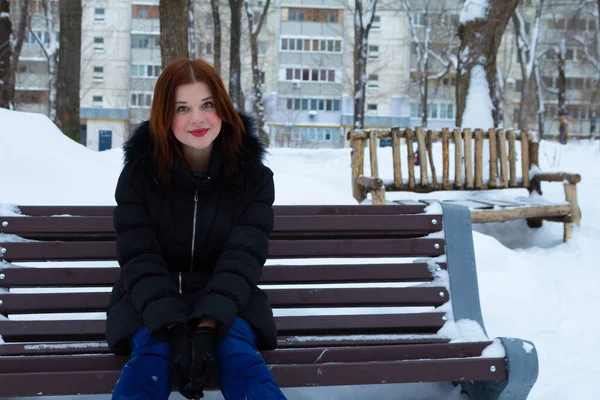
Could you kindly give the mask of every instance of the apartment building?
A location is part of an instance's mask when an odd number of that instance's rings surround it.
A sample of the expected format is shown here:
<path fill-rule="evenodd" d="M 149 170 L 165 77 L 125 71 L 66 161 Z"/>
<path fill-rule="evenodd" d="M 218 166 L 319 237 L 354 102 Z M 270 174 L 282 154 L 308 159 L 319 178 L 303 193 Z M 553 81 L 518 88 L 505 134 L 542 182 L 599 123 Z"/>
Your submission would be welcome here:
<path fill-rule="evenodd" d="M 352 128 L 353 113 L 354 17 L 353 3 L 346 0 L 273 0 L 260 35 L 258 46 L 267 124 L 274 145 L 296 147 L 346 147 L 345 133 Z M 138 123 L 148 118 L 155 82 L 161 71 L 158 0 L 83 0 L 83 26 L 81 72 L 81 117 L 83 142 L 92 149 L 103 150 L 120 146 Z M 428 127 L 435 128 L 454 126 L 455 117 L 456 72 L 451 68 L 444 74 L 444 55 L 457 49 L 459 45 L 455 32 L 460 9 L 458 0 L 429 1 L 413 0 L 410 15 L 399 1 L 380 0 L 369 37 L 365 121 L 366 128 L 421 125 L 421 109 L 418 80 L 419 68 L 414 37 L 423 42 L 429 29 L 429 48 L 441 57 L 430 59 L 430 75 L 441 74 L 439 79 L 428 81 Z M 552 48 L 560 37 L 568 36 L 567 75 L 569 109 L 573 123 L 571 132 L 585 135 L 593 124 L 590 104 L 595 70 L 585 60 L 577 38 L 582 37 L 594 44 L 596 39 L 593 17 L 581 12 L 576 19 L 574 6 L 555 0 L 545 10 L 540 48 Z M 17 109 L 48 114 L 48 77 L 46 56 L 34 36 L 28 33 L 23 49 L 17 83 Z M 505 75 L 505 126 L 513 126 L 520 101 L 519 91 L 520 69 L 515 48 L 514 29 L 509 24 L 498 57 L 500 67 Z M 193 46 L 197 56 L 214 63 L 214 30 L 210 2 L 193 2 L 196 27 Z M 557 73 L 555 59 L 549 51 L 540 64 L 546 91 L 547 134 L 556 131 L 556 85 Z M 245 110 L 252 112 L 252 81 L 247 16 L 242 12 L 242 90 L 245 95 Z M 221 1 L 221 73 L 227 87 L 229 79 L 229 44 L 230 20 L 228 2 Z M 46 44 L 49 38 L 40 0 L 31 0 L 32 30 Z M 535 0 L 521 0 L 524 18 L 531 18 L 535 10 Z M 58 0 L 52 0 L 53 14 L 58 16 Z M 262 10 L 264 2 L 253 1 L 257 11 Z M 13 0 L 11 10 L 18 10 L 18 0 Z M 412 18 L 415 36 L 409 22 L 409 14 Z"/>

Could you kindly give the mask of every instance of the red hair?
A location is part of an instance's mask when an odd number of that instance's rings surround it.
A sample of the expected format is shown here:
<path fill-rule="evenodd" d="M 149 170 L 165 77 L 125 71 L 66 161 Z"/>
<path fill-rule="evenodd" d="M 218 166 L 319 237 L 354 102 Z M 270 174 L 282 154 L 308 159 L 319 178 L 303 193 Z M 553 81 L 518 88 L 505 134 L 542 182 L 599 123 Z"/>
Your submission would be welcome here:
<path fill-rule="evenodd" d="M 222 127 L 220 133 L 215 141 L 215 145 L 219 147 L 223 154 L 223 175 L 230 176 L 237 174 L 239 170 L 236 155 L 240 149 L 244 130 L 244 125 L 232 102 L 218 73 L 210 64 L 203 60 L 182 59 L 173 62 L 165 68 L 156 82 L 150 116 L 149 126 L 151 135 L 154 140 L 154 156 L 157 167 L 160 182 L 166 186 L 170 183 L 175 153 L 181 154 L 180 145 L 175 138 L 171 128 L 175 112 L 175 93 L 178 86 L 200 82 L 206 84 L 211 90 L 216 113 L 222 119 Z"/>

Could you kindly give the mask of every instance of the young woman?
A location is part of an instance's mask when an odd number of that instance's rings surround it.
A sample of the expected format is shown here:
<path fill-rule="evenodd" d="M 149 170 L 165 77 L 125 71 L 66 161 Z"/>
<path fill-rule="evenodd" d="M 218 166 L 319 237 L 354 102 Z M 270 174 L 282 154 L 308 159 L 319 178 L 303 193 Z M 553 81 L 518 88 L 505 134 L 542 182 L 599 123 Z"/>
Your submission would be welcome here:
<path fill-rule="evenodd" d="M 117 234 L 117 258 L 121 268 L 120 278 L 114 285 L 107 313 L 106 340 L 115 354 L 131 354 L 114 389 L 113 399 L 166 400 L 174 385 L 185 398 L 201 398 L 206 385 L 216 379 L 226 400 L 251 399 L 285 399 L 258 350 L 276 348 L 276 329 L 272 311 L 265 294 L 257 286 L 268 251 L 268 237 L 273 227 L 274 184 L 272 171 L 261 163 L 266 150 L 256 135 L 256 128 L 251 119 L 236 111 L 217 72 L 203 60 L 181 60 L 173 63 L 164 70 L 156 84 L 149 122 L 143 123 L 124 146 L 125 163 L 117 184 L 114 223 Z"/>

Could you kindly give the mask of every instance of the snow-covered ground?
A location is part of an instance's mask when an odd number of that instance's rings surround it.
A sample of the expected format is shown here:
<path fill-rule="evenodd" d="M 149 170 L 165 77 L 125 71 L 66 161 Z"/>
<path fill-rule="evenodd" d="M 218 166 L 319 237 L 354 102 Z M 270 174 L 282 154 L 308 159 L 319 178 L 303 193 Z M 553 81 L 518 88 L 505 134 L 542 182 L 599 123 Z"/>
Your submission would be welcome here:
<path fill-rule="evenodd" d="M 561 170 L 582 173 L 582 181 L 578 186 L 579 203 L 583 214 L 582 227 L 574 230 L 572 239 L 567 244 L 562 244 L 562 224 L 546 222 L 540 230 L 530 230 L 523 221 L 476 225 L 474 235 L 482 308 L 489 337 L 506 336 L 532 340 L 536 345 L 540 360 L 540 375 L 529 399 L 534 400 L 590 400 L 598 398 L 595 379 L 600 375 L 600 322 L 593 317 L 599 304 L 600 270 L 597 260 L 597 241 L 600 236 L 600 155 L 598 143 L 581 142 L 564 146 L 543 142 L 540 148 L 540 163 L 543 170 Z M 120 149 L 98 153 L 87 149 L 65 138 L 47 118 L 41 115 L 12 112 L 0 109 L 0 204 L 80 204 L 101 205 L 114 204 L 114 188 L 122 163 Z M 356 204 L 350 193 L 350 149 L 321 150 L 272 149 L 267 161 L 275 173 L 276 189 L 276 204 Z M 291 400 L 334 399 L 418 399 L 463 400 L 462 396 L 448 384 L 412 384 L 357 387 L 294 389 L 285 390 Z M 552 199 L 564 200 L 562 184 L 544 184 L 544 195 Z M 391 162 L 387 162 L 384 150 L 380 156 L 380 173 L 383 178 L 392 178 Z M 387 195 L 388 199 L 437 197 L 441 194 L 392 193 Z M 210 393 L 206 399 L 222 399 L 218 393 Z"/>

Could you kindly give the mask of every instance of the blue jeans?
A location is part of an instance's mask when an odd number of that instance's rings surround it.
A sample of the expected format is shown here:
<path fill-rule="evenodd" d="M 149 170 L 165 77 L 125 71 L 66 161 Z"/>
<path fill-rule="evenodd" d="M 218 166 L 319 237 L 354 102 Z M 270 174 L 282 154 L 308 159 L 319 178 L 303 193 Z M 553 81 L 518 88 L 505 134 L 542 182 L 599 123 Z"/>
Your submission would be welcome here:
<path fill-rule="evenodd" d="M 225 400 L 285 400 L 285 397 L 279 388 L 265 362 L 256 347 L 256 337 L 254 331 L 248 323 L 240 318 L 236 318 L 231 329 L 217 345 L 218 379 Z M 170 369 L 170 345 L 151 337 L 145 327 L 134 334 L 131 340 L 132 355 L 130 359 L 123 368 L 120 377 L 115 386 L 112 400 L 167 400 L 171 392 Z"/>

